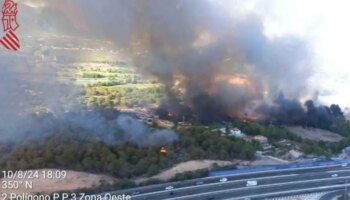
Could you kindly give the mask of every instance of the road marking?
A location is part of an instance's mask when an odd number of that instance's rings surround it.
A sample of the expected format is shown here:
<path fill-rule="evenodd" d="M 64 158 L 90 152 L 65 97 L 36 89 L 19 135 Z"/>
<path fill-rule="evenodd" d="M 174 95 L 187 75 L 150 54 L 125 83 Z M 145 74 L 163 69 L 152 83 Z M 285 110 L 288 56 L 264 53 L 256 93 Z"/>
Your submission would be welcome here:
<path fill-rule="evenodd" d="M 215 176 L 211 176 L 203 178 L 204 179 L 206 179 L 216 177 L 223 177 L 236 176 L 250 174 L 257 174 L 269 172 L 276 172 L 289 171 L 300 170 L 315 169 L 320 168 L 335 167 L 339 167 L 343 164 L 338 164 L 334 165 L 330 165 L 318 166 L 306 167 L 298 168 L 280 169 L 270 169 L 254 172 L 248 172 L 236 174 L 232 174 Z"/>
<path fill-rule="evenodd" d="M 350 184 L 346 184 L 348 185 L 340 185 L 326 186 L 316 187 L 304 189 L 291 190 L 287 191 L 290 193 L 297 192 L 307 192 L 311 190 L 315 190 L 330 189 L 334 189 L 343 188 L 345 186 L 350 186 Z M 276 192 L 266 193 L 258 195 L 244 196 L 246 197 L 233 198 L 223 199 L 226 200 L 240 200 L 246 198 L 257 198 L 262 196 L 262 195 L 266 196 L 270 196 L 284 194 L 287 192 L 285 191 L 281 191 L 283 192 Z M 167 200 L 169 200 L 168 198 Z"/>
<path fill-rule="evenodd" d="M 175 188 L 171 190 L 164 190 L 164 188 L 162 188 L 162 190 L 135 195 L 132 197 L 139 197 L 152 195 L 156 194 L 165 193 L 171 191 L 180 191 L 185 190 L 198 188 L 202 187 L 206 187 L 218 185 L 231 184 L 237 182 L 244 182 L 250 180 L 254 180 L 275 179 L 287 177 L 300 176 L 300 174 L 292 174 L 288 175 L 283 175 L 271 176 L 255 178 L 243 179 L 227 181 L 228 182 L 218 182 L 205 184 L 201 185 L 197 185 L 184 187 Z M 326 172 L 316 172 L 314 173 L 307 173 L 304 175 L 311 175 L 322 174 Z M 341 178 L 346 176 L 340 176 L 338 177 L 332 177 L 335 178 Z M 165 184 L 164 187 L 171 185 L 171 183 L 167 184 Z M 246 186 L 242 187 L 239 188 L 245 188 Z M 350 171 L 350 169 L 348 170 L 345 171 Z M 261 185 L 259 186 L 263 186 L 265 185 Z M 269 184 L 264 184 L 267 185 Z"/>
<path fill-rule="evenodd" d="M 350 169 L 340 169 L 340 170 L 326 171 L 328 173 L 333 173 L 345 171 L 350 171 Z"/>
<path fill-rule="evenodd" d="M 196 185 L 185 187 L 173 188 L 175 189 L 169 190 L 164 190 L 147 193 L 139 194 L 140 195 L 135 195 L 132 197 L 138 197 L 151 195 L 153 194 L 164 193 L 172 191 L 177 191 L 191 189 L 202 187 L 207 187 L 217 185 L 231 184 L 237 182 L 246 182 L 246 181 L 254 179 L 254 180 L 271 179 L 276 179 L 280 178 L 297 176 L 299 174 L 290 174 L 288 175 L 282 175 L 265 177 L 255 178 L 246 179 L 234 180 L 223 182 L 207 183 L 209 184 Z M 170 185 L 169 183 L 168 185 Z"/>
<path fill-rule="evenodd" d="M 207 192 L 203 193 L 195 194 L 179 197 L 171 198 L 165 200 L 175 200 L 182 199 L 190 197 L 202 196 L 211 194 L 226 193 L 230 192 L 244 189 L 261 188 L 269 187 L 274 186 L 286 185 L 296 183 L 305 183 L 316 182 L 324 180 L 334 180 L 339 179 L 350 178 L 350 176 L 346 176 L 348 177 L 337 177 L 333 178 L 333 177 L 328 178 L 316 179 L 304 181 L 298 181 L 279 183 L 273 184 L 261 185 L 250 187 L 245 187 L 230 189 L 214 191 L 215 192 Z M 344 186 L 344 184 L 341 184 L 341 186 Z M 237 199 L 242 199 L 242 197 L 241 197 Z M 328 186 L 323 186 L 326 187 L 330 187 Z"/>
<path fill-rule="evenodd" d="M 229 177 L 233 178 L 237 176 L 250 174 L 252 175 L 257 174 L 261 174 L 268 173 L 274 171 L 274 172 L 289 171 L 296 171 L 312 169 L 320 168 L 318 169 L 325 168 L 325 171 L 327 167 L 337 167 L 342 166 L 340 164 L 336 165 L 318 166 L 312 167 L 294 168 L 286 169 L 272 170 L 268 170 L 253 172 L 248 172 L 237 174 L 232 174 L 216 176 L 212 176 L 206 177 L 199 179 L 193 179 L 188 181 L 191 182 L 194 184 L 195 184 L 195 182 L 208 180 L 212 179 L 214 180 L 221 177 Z M 139 190 L 144 190 L 149 189 L 147 190 L 156 189 L 161 186 L 163 188 L 169 185 L 174 184 L 172 185 L 181 184 L 181 182 L 177 181 L 179 182 L 172 182 L 160 184 L 145 186 L 139 187 Z M 138 187 L 134 188 L 133 188 L 122 190 L 113 191 L 113 192 L 118 193 L 128 193 L 137 190 Z M 313 172 L 305 172 L 307 173 L 302 173 L 304 174 L 308 174 Z M 274 177 L 272 176 L 264 176 L 267 177 Z M 253 179 L 255 178 L 250 178 Z M 148 193 L 143 193 L 146 194 Z"/>

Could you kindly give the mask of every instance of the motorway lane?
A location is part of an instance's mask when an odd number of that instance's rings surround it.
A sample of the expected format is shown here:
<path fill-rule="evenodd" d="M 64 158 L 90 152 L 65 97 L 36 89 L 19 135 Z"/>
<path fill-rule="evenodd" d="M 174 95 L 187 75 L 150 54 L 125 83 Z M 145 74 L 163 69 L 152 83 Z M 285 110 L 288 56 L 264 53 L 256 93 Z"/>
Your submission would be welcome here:
<path fill-rule="evenodd" d="M 279 198 L 294 197 L 298 195 L 303 195 L 319 193 L 326 193 L 331 192 L 337 190 L 342 190 L 340 189 L 344 187 L 344 185 L 337 185 L 333 186 L 326 186 L 310 188 L 294 190 L 283 191 L 281 192 L 276 192 L 260 194 L 253 196 L 252 195 L 244 197 L 243 199 L 242 198 L 225 198 L 221 200 L 245 200 L 245 198 L 249 198 L 252 200 L 263 200 Z M 349 184 L 348 188 L 350 186 Z"/>
<path fill-rule="evenodd" d="M 247 197 L 256 195 L 262 197 L 267 193 L 280 192 L 299 189 L 303 189 L 317 187 L 323 187 L 331 185 L 337 186 L 339 178 L 330 178 L 333 180 L 324 180 L 320 181 L 318 180 L 311 182 L 298 182 L 282 184 L 275 184 L 271 185 L 259 186 L 249 188 L 229 189 L 225 190 L 208 192 L 200 194 L 179 197 L 173 198 L 159 198 L 159 199 L 176 200 L 205 200 L 213 196 L 215 200 L 220 199 L 229 199 L 236 200 L 243 199 Z M 343 185 L 339 185 L 339 187 L 344 187 Z M 153 200 L 158 200 L 158 197 Z"/>
<path fill-rule="evenodd" d="M 128 194 L 130 195 L 136 192 L 140 194 L 143 194 L 158 191 L 163 191 L 165 187 L 170 186 L 174 186 L 174 188 L 183 188 L 192 186 L 196 186 L 196 182 L 203 182 L 203 185 L 207 184 L 216 183 L 222 177 L 207 177 L 205 178 L 197 179 L 184 181 L 180 182 L 174 182 L 170 183 L 153 185 L 149 186 L 140 187 L 124 190 L 120 190 L 112 193 L 117 194 Z M 345 168 L 339 167 L 332 167 L 331 169 L 328 167 L 309 168 L 301 169 L 294 169 L 282 170 L 270 171 L 251 173 L 242 174 L 238 174 L 227 176 L 228 181 L 234 180 L 249 179 L 254 179 L 263 177 L 284 175 L 293 174 L 302 174 L 316 172 L 322 172 L 332 170 L 343 169 Z"/>
<path fill-rule="evenodd" d="M 205 193 L 209 191 L 220 191 L 234 189 L 238 191 L 243 190 L 247 190 L 255 189 L 255 187 L 247 188 L 246 185 L 246 181 L 252 179 L 247 179 L 245 180 L 238 180 L 230 181 L 223 183 L 218 182 L 199 186 L 192 186 L 184 188 L 176 188 L 170 191 L 158 191 L 146 194 L 142 194 L 134 196 L 133 199 L 137 200 L 138 199 L 150 199 L 154 200 L 159 199 L 173 198 L 178 197 L 195 195 L 196 194 Z M 291 182 L 306 181 L 314 179 L 324 179 L 331 178 L 331 176 L 334 172 L 318 172 L 316 173 L 305 174 L 299 175 L 287 175 L 283 176 L 275 177 L 255 178 L 258 182 L 259 187 L 273 184 L 278 185 L 287 182 Z M 340 177 L 350 177 L 350 170 L 346 171 L 340 171 L 336 172 L 338 174 L 337 183 L 341 180 L 346 180 Z"/>

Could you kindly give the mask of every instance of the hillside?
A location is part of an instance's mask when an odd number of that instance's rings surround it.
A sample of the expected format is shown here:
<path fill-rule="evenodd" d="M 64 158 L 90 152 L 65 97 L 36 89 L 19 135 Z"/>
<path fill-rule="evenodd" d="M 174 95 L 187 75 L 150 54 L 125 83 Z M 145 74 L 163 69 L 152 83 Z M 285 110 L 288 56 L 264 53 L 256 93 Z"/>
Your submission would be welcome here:
<path fill-rule="evenodd" d="M 144 182 L 151 179 L 156 179 L 164 181 L 170 180 L 171 178 L 175 177 L 176 174 L 181 173 L 189 172 L 197 170 L 205 169 L 209 169 L 210 168 L 215 164 L 219 166 L 231 166 L 235 164 L 238 164 L 239 162 L 224 161 L 214 160 L 192 160 L 194 161 L 189 161 L 181 163 L 178 164 L 173 167 L 162 172 L 154 176 L 147 178 L 139 178 L 134 181 L 138 183 Z"/>
<path fill-rule="evenodd" d="M 12 146 L 6 146 L 0 150 L 0 170 L 21 170 L 43 168 L 54 168 L 74 170 L 96 173 L 108 174 L 121 179 L 129 179 L 142 176 L 152 176 L 179 163 L 194 160 L 208 159 L 217 160 L 250 159 L 254 159 L 255 148 L 252 144 L 240 139 L 230 138 L 223 137 L 203 127 L 189 127 L 177 130 L 179 137 L 179 141 L 172 145 L 167 145 L 167 153 L 162 153 L 159 146 L 148 146 L 142 147 L 129 143 L 105 143 L 81 130 L 77 129 L 62 128 L 58 130 L 52 130 L 52 134 L 45 138 L 34 142 L 28 141 Z M 121 134 L 117 132 L 114 134 Z"/>
<path fill-rule="evenodd" d="M 336 133 L 333 133 L 333 132 L 321 129 L 313 128 L 304 128 L 300 126 L 286 126 L 285 128 L 291 132 L 304 139 L 307 139 L 318 142 L 318 141 L 331 142 L 338 142 L 342 140 L 343 138 L 342 136 Z"/>

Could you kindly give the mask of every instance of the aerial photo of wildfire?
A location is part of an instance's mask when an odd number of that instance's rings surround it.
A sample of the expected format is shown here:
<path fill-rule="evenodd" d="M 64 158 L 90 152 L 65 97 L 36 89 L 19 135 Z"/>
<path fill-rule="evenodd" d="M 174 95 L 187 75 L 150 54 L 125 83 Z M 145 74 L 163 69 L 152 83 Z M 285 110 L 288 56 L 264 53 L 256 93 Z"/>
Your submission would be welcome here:
<path fill-rule="evenodd" d="M 217 171 L 227 169 L 253 169 L 257 166 L 271 166 L 347 159 L 346 149 L 350 144 L 350 99 L 348 95 L 349 60 L 346 52 L 350 42 L 348 35 L 346 1 L 324 2 L 295 0 L 249 0 L 245 1 L 231 0 L 67 0 L 3 0 L 3 37 L 0 41 L 3 47 L 0 52 L 0 193 L 4 199 L 73 199 L 72 193 L 91 194 L 89 199 L 99 199 L 97 194 L 119 194 L 118 199 L 226 199 L 227 196 L 206 194 L 214 189 L 206 186 L 205 177 L 210 177 Z M 183 195 L 178 187 L 191 181 L 198 187 L 208 187 L 208 189 L 184 189 Z M 149 189 L 146 185 L 159 186 L 168 193 Z M 5 12 L 7 5 L 15 5 L 12 11 Z M 257 185 L 255 179 L 245 185 Z M 15 172 L 32 175 L 20 176 Z M 229 180 L 221 177 L 220 183 Z M 6 17 L 13 21 L 7 24 Z"/>

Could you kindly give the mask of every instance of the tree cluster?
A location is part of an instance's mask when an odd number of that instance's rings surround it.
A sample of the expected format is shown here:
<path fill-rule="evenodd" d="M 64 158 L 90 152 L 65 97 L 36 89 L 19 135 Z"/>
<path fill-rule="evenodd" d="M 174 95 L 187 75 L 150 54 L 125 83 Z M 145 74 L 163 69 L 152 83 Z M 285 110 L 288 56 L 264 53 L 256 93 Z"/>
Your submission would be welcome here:
<path fill-rule="evenodd" d="M 119 178 L 127 178 L 142 176 L 151 176 L 180 162 L 196 159 L 221 159 L 225 160 L 236 159 L 252 159 L 255 152 L 255 147 L 247 143 L 242 140 L 230 139 L 223 137 L 211 132 L 206 128 L 200 127 L 184 128 L 178 131 L 180 138 L 179 142 L 173 145 L 167 146 L 168 153 L 164 154 L 159 151 L 159 147 L 138 147 L 129 143 L 121 144 L 113 143 L 107 144 L 98 140 L 92 136 L 88 136 L 83 132 L 78 132 L 67 127 L 61 127 L 45 138 L 40 140 L 26 140 L 22 142 L 11 145 L 0 145 L 1 156 L 0 161 L 0 170 L 19 170 L 45 168 L 57 168 L 109 174 Z"/>

